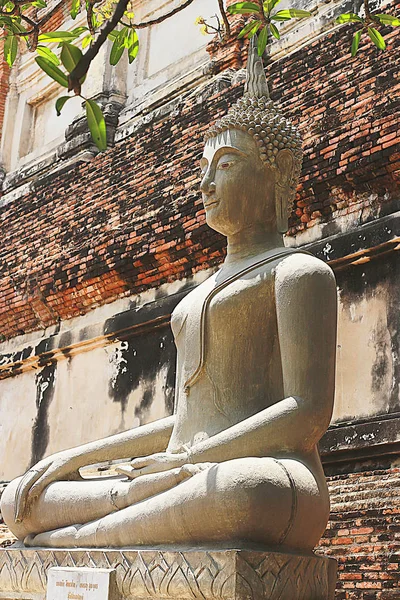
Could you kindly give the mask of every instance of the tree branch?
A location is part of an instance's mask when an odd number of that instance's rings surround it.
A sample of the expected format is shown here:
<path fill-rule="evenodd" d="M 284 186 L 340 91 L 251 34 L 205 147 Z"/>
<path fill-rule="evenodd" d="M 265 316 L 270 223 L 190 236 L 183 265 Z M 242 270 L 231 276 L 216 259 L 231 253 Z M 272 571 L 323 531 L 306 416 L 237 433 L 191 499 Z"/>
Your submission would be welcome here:
<path fill-rule="evenodd" d="M 109 33 L 111 33 L 122 18 L 127 6 L 129 0 L 119 0 L 115 10 L 114 14 L 101 31 L 99 35 L 93 44 L 83 56 L 75 68 L 69 75 L 69 84 L 68 91 L 73 90 L 76 94 L 80 94 L 81 90 L 81 85 L 80 81 L 86 74 L 91 63 L 97 55 L 103 45 L 106 41 Z"/>
<path fill-rule="evenodd" d="M 36 22 L 32 20 L 32 19 L 21 13 L 20 12 L 19 16 L 30 25 L 33 29 L 34 30 L 39 29 L 39 24 Z"/>
<path fill-rule="evenodd" d="M 224 23 L 225 33 L 225 38 L 229 38 L 231 34 L 230 26 L 228 18 L 224 8 L 224 5 L 223 0 L 218 0 L 219 8 Z"/>
<path fill-rule="evenodd" d="M 267 23 L 267 21 L 266 16 L 264 11 L 263 0 L 258 0 L 258 3 L 260 7 L 261 19 L 261 20 L 265 26 Z"/>
<path fill-rule="evenodd" d="M 88 4 L 87 5 L 87 22 L 89 31 L 94 39 L 96 34 L 92 19 L 93 15 L 93 10 L 95 2 L 95 0 L 89 0 Z"/>
<path fill-rule="evenodd" d="M 145 22 L 133 24 L 130 26 L 135 29 L 140 29 L 155 25 L 160 23 L 176 14 L 191 4 L 195 0 L 186 0 L 184 3 L 167 13 L 157 18 Z"/>
<path fill-rule="evenodd" d="M 364 0 L 364 7 L 366 19 L 368 22 L 368 20 L 372 20 L 371 17 L 370 9 L 369 4 L 369 0 Z"/>

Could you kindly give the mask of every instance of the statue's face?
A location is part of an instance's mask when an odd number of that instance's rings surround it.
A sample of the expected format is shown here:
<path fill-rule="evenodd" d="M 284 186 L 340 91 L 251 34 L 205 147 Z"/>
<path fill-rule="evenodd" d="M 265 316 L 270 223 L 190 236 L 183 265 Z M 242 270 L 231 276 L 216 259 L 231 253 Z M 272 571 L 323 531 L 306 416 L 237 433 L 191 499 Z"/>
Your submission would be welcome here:
<path fill-rule="evenodd" d="M 256 142 L 251 135 L 246 132 L 232 129 L 222 133 L 207 141 L 201 161 L 201 166 L 203 179 L 200 186 L 206 213 L 206 221 L 211 228 L 227 236 L 237 233 L 244 229 L 256 224 L 267 226 L 268 222 L 274 218 L 274 178 L 271 171 L 267 168 L 261 160 Z"/>

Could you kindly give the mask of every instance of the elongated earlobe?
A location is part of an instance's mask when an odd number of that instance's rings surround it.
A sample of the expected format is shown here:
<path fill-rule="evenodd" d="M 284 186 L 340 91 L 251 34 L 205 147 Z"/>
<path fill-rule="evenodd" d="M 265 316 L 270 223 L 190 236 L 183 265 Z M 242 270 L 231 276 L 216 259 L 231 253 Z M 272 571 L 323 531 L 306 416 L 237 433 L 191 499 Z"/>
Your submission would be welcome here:
<path fill-rule="evenodd" d="M 276 176 L 275 201 L 277 228 L 279 233 L 285 233 L 288 229 L 288 209 L 289 199 L 291 195 L 291 188 L 293 181 L 295 166 L 293 154 L 290 150 L 285 149 L 280 151 L 276 157 Z"/>

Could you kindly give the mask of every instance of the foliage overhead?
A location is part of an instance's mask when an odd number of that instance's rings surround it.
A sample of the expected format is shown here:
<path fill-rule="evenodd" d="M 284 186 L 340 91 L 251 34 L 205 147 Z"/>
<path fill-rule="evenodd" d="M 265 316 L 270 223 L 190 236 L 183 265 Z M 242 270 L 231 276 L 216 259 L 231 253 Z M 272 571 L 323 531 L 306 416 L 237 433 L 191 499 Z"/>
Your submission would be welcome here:
<path fill-rule="evenodd" d="M 112 41 L 109 57 L 110 64 L 115 67 L 125 54 L 130 64 L 135 60 L 139 50 L 139 41 L 137 30 L 162 22 L 188 6 L 194 0 L 185 0 L 177 7 L 159 17 L 143 23 L 135 23 L 131 0 L 70 0 L 70 16 L 74 21 L 80 13 L 85 13 L 86 24 L 75 28 L 71 31 L 48 31 L 48 23 L 60 4 L 49 9 L 45 0 L 0 0 L 0 27 L 2 31 L 4 58 L 10 67 L 14 64 L 21 44 L 36 55 L 36 63 L 46 74 L 73 94 L 59 97 L 55 106 L 58 116 L 67 101 L 75 95 L 81 97 L 84 102 L 89 130 L 93 140 L 100 151 L 107 149 L 105 119 L 100 106 L 92 99 L 85 98 L 81 93 L 81 88 L 92 62 L 107 39 Z M 202 16 L 195 19 L 204 34 L 218 34 L 222 43 L 231 36 L 228 14 L 232 16 L 238 15 L 250 19 L 239 32 L 238 38 L 250 38 L 258 33 L 258 55 L 263 55 L 271 38 L 280 39 L 279 25 L 288 21 L 312 16 L 310 12 L 294 8 L 278 10 L 277 6 L 281 0 L 261 0 L 236 2 L 225 10 L 223 0 L 218 0 L 222 20 L 215 14 L 216 24 L 207 23 Z M 368 0 L 364 0 L 364 18 L 352 12 L 341 14 L 336 20 L 337 25 L 350 24 L 356 27 L 351 46 L 351 56 L 356 56 L 362 35 L 366 34 L 379 50 L 384 50 L 386 46 L 384 38 L 377 28 L 381 26 L 400 27 L 400 19 L 384 13 L 371 14 Z"/>

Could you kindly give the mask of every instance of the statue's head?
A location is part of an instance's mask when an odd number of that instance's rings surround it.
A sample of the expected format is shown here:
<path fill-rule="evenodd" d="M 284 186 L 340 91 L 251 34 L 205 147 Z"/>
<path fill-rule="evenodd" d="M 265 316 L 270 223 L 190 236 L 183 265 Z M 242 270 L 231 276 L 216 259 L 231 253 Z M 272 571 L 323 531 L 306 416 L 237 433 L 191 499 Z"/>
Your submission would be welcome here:
<path fill-rule="evenodd" d="M 230 109 L 226 115 L 212 126 L 205 137 L 206 142 L 201 164 L 203 178 L 201 186 L 206 212 L 207 223 L 214 229 L 226 235 L 234 234 L 241 228 L 257 223 L 264 223 L 284 234 L 288 227 L 288 216 L 292 206 L 301 169 L 302 155 L 300 136 L 296 128 L 280 114 L 269 97 L 269 93 L 261 58 L 257 54 L 255 43 L 250 45 L 247 69 L 247 78 L 244 96 Z"/>

